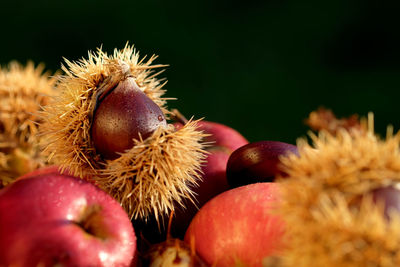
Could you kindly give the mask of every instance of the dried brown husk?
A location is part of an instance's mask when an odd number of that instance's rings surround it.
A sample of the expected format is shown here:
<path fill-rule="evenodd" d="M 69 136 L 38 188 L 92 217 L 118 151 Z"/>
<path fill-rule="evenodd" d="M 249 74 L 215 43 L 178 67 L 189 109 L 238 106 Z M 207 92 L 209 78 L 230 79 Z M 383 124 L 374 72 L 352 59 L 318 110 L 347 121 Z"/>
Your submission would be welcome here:
<path fill-rule="evenodd" d="M 145 266 L 157 267 L 161 266 L 180 267 L 205 267 L 209 266 L 195 253 L 195 249 L 191 245 L 187 244 L 181 240 L 173 238 L 167 238 L 167 240 L 161 243 L 156 244 L 151 246 L 151 248 L 145 253 L 144 257 L 145 261 L 148 265 Z"/>
<path fill-rule="evenodd" d="M 0 68 L 0 187 L 4 186 L 12 182 L 17 177 L 47 164 L 46 158 L 40 155 L 40 148 L 39 144 L 42 138 L 39 134 L 39 125 L 42 120 L 38 113 L 43 107 L 49 103 L 50 97 L 55 95 L 56 91 L 54 90 L 55 78 L 50 76 L 50 72 L 44 72 L 44 65 L 35 66 L 33 62 L 28 62 L 25 66 L 15 61 L 10 63 L 7 67 Z"/>
<path fill-rule="evenodd" d="M 321 107 L 316 110 L 311 112 L 308 117 L 305 121 L 305 124 L 309 126 L 312 130 L 317 131 L 325 131 L 331 134 L 336 134 L 339 129 L 344 129 L 350 132 L 353 131 L 362 131 L 366 132 L 367 130 L 363 122 L 356 113 L 346 118 L 337 118 L 335 114 L 329 109 L 323 108 L 325 107 Z"/>
<path fill-rule="evenodd" d="M 90 134 L 93 112 L 97 103 L 96 98 L 102 88 L 115 84 L 128 75 L 133 78 L 141 90 L 158 105 L 167 117 L 170 113 L 165 106 L 168 99 L 162 97 L 165 92 L 163 88 L 165 83 L 155 77 L 163 71 L 154 74 L 153 70 L 166 65 L 152 65 L 157 56 L 152 56 L 147 61 L 139 59 L 139 55 L 132 46 L 127 45 L 124 49 L 114 51 L 113 55 L 109 55 L 100 49 L 95 53 L 89 53 L 88 59 L 83 59 L 77 62 L 66 61 L 67 66 L 62 68 L 66 74 L 59 79 L 58 88 L 61 94 L 45 110 L 44 115 L 46 119 L 43 132 L 47 139 L 44 152 L 48 154 L 49 158 L 61 166 L 62 170 L 67 169 L 73 174 L 82 178 L 89 177 L 101 188 L 118 200 L 132 218 L 146 219 L 150 213 L 157 217 L 166 215 L 174 208 L 172 204 L 175 200 L 180 204 L 183 197 L 190 197 L 191 193 L 189 186 L 196 183 L 204 156 L 203 146 L 201 142 L 204 134 L 196 130 L 196 122 L 190 122 L 182 129 L 177 130 L 171 124 L 167 127 L 161 127 L 145 140 L 136 140 L 133 148 L 126 151 L 118 158 L 114 160 L 105 160 L 95 151 Z"/>
<path fill-rule="evenodd" d="M 395 215 L 390 221 L 386 220 L 381 209 L 366 197 L 373 189 L 397 184 L 400 180 L 400 134 L 392 135 L 390 129 L 385 140 L 381 139 L 372 132 L 355 131 L 351 132 L 341 129 L 334 135 L 321 131 L 318 136 L 311 134 L 313 145 L 309 145 L 304 139 L 298 141 L 299 156 L 292 155 L 282 159 L 283 170 L 290 175 L 285 179 L 281 179 L 283 203 L 278 212 L 286 222 L 286 240 L 288 247 L 282 258 L 282 266 L 400 266 L 400 234 L 399 217 Z"/>

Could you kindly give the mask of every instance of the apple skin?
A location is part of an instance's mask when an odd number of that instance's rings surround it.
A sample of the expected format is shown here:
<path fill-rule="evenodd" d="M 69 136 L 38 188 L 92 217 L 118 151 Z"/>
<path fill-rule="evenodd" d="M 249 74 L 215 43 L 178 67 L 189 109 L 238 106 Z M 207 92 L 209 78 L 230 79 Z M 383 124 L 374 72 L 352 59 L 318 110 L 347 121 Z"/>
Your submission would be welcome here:
<path fill-rule="evenodd" d="M 185 233 L 191 221 L 200 208 L 209 200 L 215 196 L 229 189 L 229 186 L 226 179 L 225 171 L 226 165 L 229 155 L 224 151 L 219 151 L 215 150 L 207 156 L 206 163 L 202 168 L 203 173 L 202 180 L 198 182 L 199 186 L 190 188 L 196 193 L 195 198 L 195 203 L 190 202 L 189 200 L 185 199 L 184 204 L 184 208 L 179 205 L 176 205 L 176 209 L 174 217 L 172 221 L 171 230 L 171 235 L 175 237 L 183 239 Z"/>
<path fill-rule="evenodd" d="M 126 213 L 116 201 L 103 191 L 88 182 L 71 176 L 58 173 L 56 166 L 36 171 L 30 176 L 26 175 L 0 191 L 0 266 L 53 266 L 59 264 L 63 266 L 132 266 L 136 249 L 136 239 L 132 225 Z"/>
<path fill-rule="evenodd" d="M 212 147 L 220 147 L 228 149 L 229 155 L 233 151 L 242 146 L 248 143 L 248 140 L 240 133 L 234 129 L 226 125 L 220 123 L 208 121 L 199 121 L 199 130 L 203 131 L 211 136 L 206 137 L 206 142 L 213 142 Z"/>
<path fill-rule="evenodd" d="M 199 207 L 203 206 L 206 202 L 215 196 L 229 189 L 226 177 L 226 168 L 228 160 L 232 152 L 250 142 L 237 131 L 225 125 L 219 123 L 207 121 L 199 121 L 199 130 L 203 131 L 211 136 L 206 137 L 206 142 L 210 142 L 213 144 L 206 149 L 209 153 L 207 157 L 206 162 L 202 167 L 203 175 L 198 187 L 192 188 L 197 195 L 196 199 Z"/>
<path fill-rule="evenodd" d="M 33 170 L 34 171 L 25 174 L 17 178 L 18 180 L 22 179 L 29 178 L 41 175 L 53 174 L 55 175 L 60 174 L 59 167 L 60 169 L 60 167 L 56 165 L 52 165 L 50 166 L 49 166 Z M 67 175 L 70 175 L 67 170 L 66 176 Z"/>
<path fill-rule="evenodd" d="M 250 142 L 240 133 L 236 130 L 226 125 L 220 123 L 202 120 L 198 122 L 198 130 L 210 135 L 206 137 L 202 140 L 209 144 L 209 147 L 205 149 L 214 149 L 218 147 L 226 151 L 230 154 L 233 151 L 246 144 Z M 184 127 L 182 123 L 177 122 L 173 125 L 178 129 Z"/>
<path fill-rule="evenodd" d="M 226 191 L 213 198 L 202 207 L 193 219 L 185 235 L 184 241 L 188 243 L 194 242 L 197 253 L 201 257 L 210 265 L 219 267 L 240 265 L 241 266 L 262 266 L 263 262 L 270 256 L 276 256 L 283 247 L 282 237 L 284 232 L 284 222 L 278 215 L 274 215 L 272 210 L 278 208 L 279 198 L 279 185 L 275 183 L 255 183 Z"/>

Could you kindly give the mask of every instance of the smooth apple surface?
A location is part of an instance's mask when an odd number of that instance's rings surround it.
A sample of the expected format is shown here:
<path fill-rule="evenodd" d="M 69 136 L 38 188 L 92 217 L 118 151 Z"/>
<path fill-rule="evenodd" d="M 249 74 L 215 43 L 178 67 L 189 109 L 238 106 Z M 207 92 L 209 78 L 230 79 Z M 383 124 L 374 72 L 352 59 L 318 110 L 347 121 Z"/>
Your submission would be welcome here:
<path fill-rule="evenodd" d="M 18 180 L 27 178 L 31 178 L 35 176 L 44 175 L 58 175 L 60 174 L 68 176 L 73 176 L 73 174 L 66 168 L 65 168 L 61 170 L 61 167 L 57 165 L 50 165 L 48 166 L 36 169 L 31 172 L 25 174 L 17 178 Z M 91 177 L 86 177 L 86 180 L 92 183 L 95 183 L 89 178 Z"/>
<path fill-rule="evenodd" d="M 284 222 L 271 210 L 278 208 L 279 198 L 279 185 L 274 183 L 257 183 L 232 189 L 221 194 L 212 199 L 202 207 L 193 219 L 185 235 L 185 242 L 189 243 L 194 242 L 197 253 L 205 260 L 207 264 L 219 266 L 262 266 L 263 262 L 267 260 L 269 256 L 273 256 L 281 250 L 283 245 L 281 239 L 284 232 Z"/>
<path fill-rule="evenodd" d="M 54 266 L 59 264 L 63 266 L 129 266 L 132 262 L 136 247 L 136 238 L 130 221 L 126 213 L 118 203 L 103 191 L 86 181 L 67 175 L 62 175 L 52 169 L 48 169 L 43 172 L 30 177 L 25 175 L 23 179 L 19 179 L 9 186 L 0 191 L 0 266 Z"/>

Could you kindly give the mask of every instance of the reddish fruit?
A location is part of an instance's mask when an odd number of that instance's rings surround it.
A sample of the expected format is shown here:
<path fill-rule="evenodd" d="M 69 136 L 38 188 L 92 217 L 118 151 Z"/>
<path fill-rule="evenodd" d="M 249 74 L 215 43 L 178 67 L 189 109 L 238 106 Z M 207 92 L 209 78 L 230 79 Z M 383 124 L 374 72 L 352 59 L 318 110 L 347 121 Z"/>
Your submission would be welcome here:
<path fill-rule="evenodd" d="M 244 185 L 259 182 L 273 182 L 277 174 L 284 176 L 286 175 L 279 169 L 280 157 L 288 154 L 289 153 L 298 153 L 297 147 L 293 145 L 276 141 L 259 141 L 261 142 L 250 143 L 241 147 L 233 152 L 228 160 L 226 172 L 228 182 L 231 188 L 233 188 Z"/>
<path fill-rule="evenodd" d="M 18 180 L 22 179 L 29 178 L 36 176 L 43 175 L 58 175 L 60 174 L 59 170 L 59 166 L 55 165 L 51 165 L 46 167 L 37 169 L 31 172 L 18 177 Z M 70 174 L 65 174 L 68 175 Z"/>
<path fill-rule="evenodd" d="M 212 150 L 216 147 L 220 147 L 224 149 L 227 149 L 229 154 L 233 151 L 242 146 L 248 143 L 248 140 L 244 137 L 238 131 L 223 124 L 207 121 L 200 121 L 199 124 L 199 130 L 203 131 L 211 135 L 204 140 L 207 142 L 212 142 L 211 147 L 208 149 Z"/>
<path fill-rule="evenodd" d="M 30 175 L 26 175 L 0 191 L 0 266 L 53 266 L 57 265 L 70 266 L 128 266 L 132 263 L 136 248 L 136 238 L 128 216 L 119 204 L 103 191 L 86 181 L 67 175 L 62 175 L 56 171 L 54 166 L 43 171 L 39 170 Z"/>
<path fill-rule="evenodd" d="M 201 208 L 192 221 L 185 235 L 185 242 L 190 243 L 191 239 L 194 242 L 197 253 L 201 257 L 210 265 L 221 266 L 235 266 L 235 264 L 241 264 L 244 266 L 262 266 L 263 261 L 267 260 L 268 256 L 273 256 L 281 250 L 283 245 L 281 240 L 284 230 L 284 225 L 282 220 L 276 215 L 274 215 L 272 210 L 278 207 L 279 193 L 279 185 L 274 183 L 257 183 L 229 190 L 217 196 L 208 202 Z"/>
<path fill-rule="evenodd" d="M 185 233 L 191 221 L 200 208 L 208 201 L 215 196 L 229 189 L 225 173 L 226 164 L 229 156 L 225 151 L 218 151 L 217 150 L 209 154 L 206 162 L 202 169 L 203 173 L 202 177 L 202 181 L 199 181 L 199 186 L 191 188 L 196 193 L 195 198 L 195 204 L 186 199 L 184 203 L 184 207 L 177 205 L 171 228 L 171 235 L 183 239 Z"/>
<path fill-rule="evenodd" d="M 144 140 L 154 132 L 159 126 L 166 126 L 165 116 L 159 106 L 148 97 L 136 84 L 133 77 L 129 77 L 124 80 L 120 81 L 117 86 L 99 96 L 97 107 L 95 111 L 91 130 L 92 140 L 97 152 L 107 159 L 114 159 L 118 157 L 118 153 L 121 153 L 133 147 L 134 143 L 133 139 L 139 140 L 140 136 Z"/>

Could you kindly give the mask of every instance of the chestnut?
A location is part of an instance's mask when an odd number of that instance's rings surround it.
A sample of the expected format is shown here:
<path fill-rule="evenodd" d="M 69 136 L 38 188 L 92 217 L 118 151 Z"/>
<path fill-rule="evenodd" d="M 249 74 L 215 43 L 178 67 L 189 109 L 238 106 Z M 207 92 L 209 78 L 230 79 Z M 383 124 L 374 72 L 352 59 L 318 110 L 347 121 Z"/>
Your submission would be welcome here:
<path fill-rule="evenodd" d="M 134 139 L 138 140 L 145 139 L 153 133 L 158 127 L 167 125 L 166 119 L 160 107 L 145 94 L 138 86 L 133 77 L 127 77 L 126 79 L 119 82 L 116 87 L 104 92 L 105 96 L 100 95 L 94 115 L 91 131 L 92 140 L 97 153 L 101 154 L 106 159 L 114 159 L 118 157 L 118 153 L 122 153 L 134 146 Z"/>
<path fill-rule="evenodd" d="M 234 151 L 230 156 L 228 160 L 226 172 L 228 184 L 232 188 L 258 182 L 272 182 L 278 174 L 284 176 L 285 174 L 279 168 L 279 157 L 289 153 L 298 153 L 296 146 L 287 143 L 276 141 L 261 141 L 259 142 L 254 142 L 243 146 Z"/>

